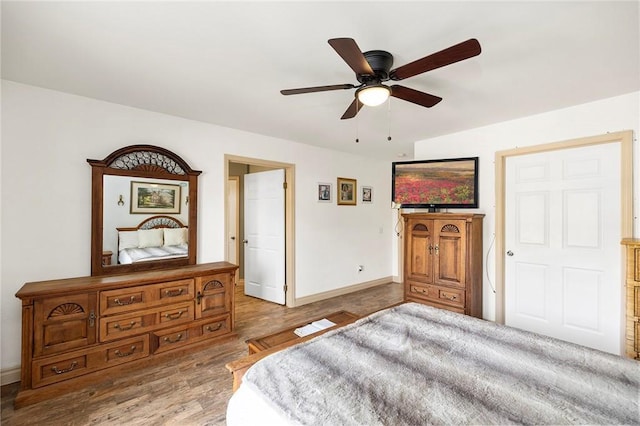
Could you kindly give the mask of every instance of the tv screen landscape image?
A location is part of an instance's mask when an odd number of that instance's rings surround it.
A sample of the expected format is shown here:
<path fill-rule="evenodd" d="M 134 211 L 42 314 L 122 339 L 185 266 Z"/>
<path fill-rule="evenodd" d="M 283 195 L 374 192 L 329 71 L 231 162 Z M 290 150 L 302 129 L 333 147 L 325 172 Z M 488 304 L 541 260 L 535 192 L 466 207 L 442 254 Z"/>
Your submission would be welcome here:
<path fill-rule="evenodd" d="M 392 163 L 392 201 L 403 208 L 428 208 L 432 209 L 445 208 L 478 208 L 478 157 L 431 160 L 422 160 Z"/>

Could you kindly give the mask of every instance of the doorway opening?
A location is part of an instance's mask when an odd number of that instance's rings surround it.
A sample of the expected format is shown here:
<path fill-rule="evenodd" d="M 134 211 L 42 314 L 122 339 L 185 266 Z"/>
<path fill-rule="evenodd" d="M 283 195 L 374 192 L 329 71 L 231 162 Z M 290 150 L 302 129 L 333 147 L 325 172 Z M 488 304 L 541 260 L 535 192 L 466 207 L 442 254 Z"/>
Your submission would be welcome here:
<path fill-rule="evenodd" d="M 284 268 L 286 290 L 285 303 L 287 307 L 295 307 L 294 242 L 294 187 L 295 165 L 287 163 L 276 162 L 260 159 L 230 155 L 225 155 L 225 200 L 227 200 L 225 207 L 225 235 L 227 239 L 225 245 L 225 260 L 235 259 L 235 263 L 239 265 L 237 283 L 244 286 L 245 270 L 245 262 L 243 244 L 246 239 L 244 233 L 244 204 L 243 200 L 244 184 L 244 175 L 273 170 L 284 170 L 285 180 L 285 199 L 284 214 L 285 218 L 284 243 L 285 247 Z M 237 181 L 237 200 L 233 200 L 233 181 Z"/>

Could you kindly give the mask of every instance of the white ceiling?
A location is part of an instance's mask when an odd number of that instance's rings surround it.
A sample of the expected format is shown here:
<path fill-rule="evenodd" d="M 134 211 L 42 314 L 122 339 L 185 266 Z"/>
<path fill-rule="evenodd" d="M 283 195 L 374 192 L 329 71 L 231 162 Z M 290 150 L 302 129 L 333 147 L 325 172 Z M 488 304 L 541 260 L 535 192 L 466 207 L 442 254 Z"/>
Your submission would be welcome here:
<path fill-rule="evenodd" d="M 90 2 L 2 2 L 2 75 L 5 79 L 285 139 L 391 160 L 401 152 L 412 158 L 414 141 L 640 90 L 639 1 L 501 2 L 415 2 L 205 2 Z M 403 85 L 443 97 L 444 101 L 429 109 L 396 99 L 378 108 L 363 107 L 356 119 L 339 120 L 353 98 L 353 89 L 282 97 L 280 89 L 358 82 L 351 70 L 327 43 L 328 38 L 353 37 L 362 50 L 387 50 L 395 56 L 394 68 L 473 37 L 478 39 L 483 49 L 479 56 L 402 81 Z"/>

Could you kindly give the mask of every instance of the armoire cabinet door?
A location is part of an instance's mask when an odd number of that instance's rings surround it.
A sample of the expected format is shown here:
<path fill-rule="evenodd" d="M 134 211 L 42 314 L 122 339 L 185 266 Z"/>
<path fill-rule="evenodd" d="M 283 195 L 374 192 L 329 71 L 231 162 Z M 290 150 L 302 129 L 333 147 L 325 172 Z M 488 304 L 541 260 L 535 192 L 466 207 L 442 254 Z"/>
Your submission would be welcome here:
<path fill-rule="evenodd" d="M 415 281 L 425 283 L 433 283 L 433 265 L 432 261 L 433 245 L 433 221 L 428 220 L 416 221 L 409 221 L 409 227 L 410 237 L 407 244 L 407 265 L 406 278 L 411 281 Z"/>
<path fill-rule="evenodd" d="M 435 236 L 434 239 L 434 270 L 435 284 L 453 285 L 464 288 L 466 279 L 465 275 L 466 245 L 466 222 L 463 220 L 434 220 L 433 224 Z"/>

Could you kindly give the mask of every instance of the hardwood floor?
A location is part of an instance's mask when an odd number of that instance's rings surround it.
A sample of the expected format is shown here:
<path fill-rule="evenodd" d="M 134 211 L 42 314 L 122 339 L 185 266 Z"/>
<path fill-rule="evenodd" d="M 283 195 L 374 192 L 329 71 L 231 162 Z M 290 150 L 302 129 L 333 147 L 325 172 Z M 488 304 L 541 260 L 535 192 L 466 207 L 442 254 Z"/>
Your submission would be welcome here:
<path fill-rule="evenodd" d="M 25 425 L 30 424 L 65 425 L 224 425 L 227 401 L 231 397 L 232 376 L 225 368 L 225 364 L 248 354 L 245 340 L 272 332 L 339 310 L 346 310 L 362 316 L 402 301 L 402 284 L 390 283 L 381 286 L 294 308 L 288 308 L 245 296 L 239 287 L 236 293 L 236 328 L 239 338 L 211 348 L 176 358 L 162 365 L 152 366 L 131 372 L 125 377 L 109 378 L 76 392 L 16 410 L 12 409 L 19 383 L 1 386 L 1 425 Z"/>

